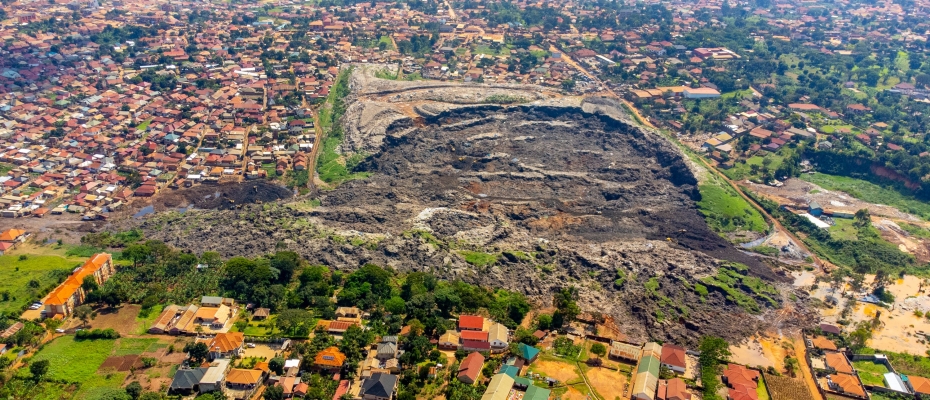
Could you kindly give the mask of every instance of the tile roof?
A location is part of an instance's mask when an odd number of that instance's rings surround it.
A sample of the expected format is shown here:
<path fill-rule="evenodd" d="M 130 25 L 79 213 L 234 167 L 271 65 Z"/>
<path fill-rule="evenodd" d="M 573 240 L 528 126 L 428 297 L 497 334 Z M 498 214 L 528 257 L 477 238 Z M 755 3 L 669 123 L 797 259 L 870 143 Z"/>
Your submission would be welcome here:
<path fill-rule="evenodd" d="M 20 236 L 24 235 L 26 232 L 23 230 L 14 229 L 10 229 L 0 234 L 0 241 L 14 241 Z"/>
<path fill-rule="evenodd" d="M 825 354 L 826 364 L 831 368 L 832 368 L 838 372 L 851 374 L 853 373 L 853 369 L 849 362 L 843 353 L 837 352 L 828 352 Z"/>
<path fill-rule="evenodd" d="M 484 363 L 484 356 L 477 352 L 472 352 L 464 358 L 459 367 L 457 377 L 460 381 L 464 378 L 468 378 L 468 383 L 473 383 L 477 378 L 480 373 Z"/>
<path fill-rule="evenodd" d="M 244 342 L 244 334 L 241 332 L 230 332 L 228 333 L 219 333 L 214 337 L 209 346 L 210 350 L 225 353 L 232 351 L 241 347 Z"/>
<path fill-rule="evenodd" d="M 685 368 L 686 364 L 685 349 L 682 347 L 670 344 L 664 344 L 662 348 L 661 359 L 661 363 L 677 367 Z"/>
<path fill-rule="evenodd" d="M 340 367 L 344 364 L 346 357 L 344 354 L 339 351 L 337 347 L 333 346 L 323 350 L 319 352 L 316 356 L 314 361 L 316 365 L 320 365 L 332 367 Z"/>
<path fill-rule="evenodd" d="M 479 330 L 483 329 L 484 322 L 484 318 L 479 316 L 465 315 L 461 315 L 459 318 L 458 326 L 460 330 L 461 329 Z"/>
<path fill-rule="evenodd" d="M 49 294 L 45 304 L 56 305 L 63 305 L 72 297 L 82 284 L 85 277 L 92 275 L 107 263 L 111 261 L 111 255 L 107 253 L 98 253 L 93 256 L 87 261 L 75 272 L 70 276 L 59 286 Z"/>
<path fill-rule="evenodd" d="M 226 382 L 233 384 L 246 385 L 254 385 L 260 383 L 263 373 L 263 371 L 255 369 L 245 369 L 233 368 L 226 374 Z"/>
<path fill-rule="evenodd" d="M 841 373 L 831 375 L 831 379 L 833 383 L 840 387 L 844 392 L 862 397 L 865 397 L 865 392 L 863 388 L 856 377 L 852 375 Z"/>

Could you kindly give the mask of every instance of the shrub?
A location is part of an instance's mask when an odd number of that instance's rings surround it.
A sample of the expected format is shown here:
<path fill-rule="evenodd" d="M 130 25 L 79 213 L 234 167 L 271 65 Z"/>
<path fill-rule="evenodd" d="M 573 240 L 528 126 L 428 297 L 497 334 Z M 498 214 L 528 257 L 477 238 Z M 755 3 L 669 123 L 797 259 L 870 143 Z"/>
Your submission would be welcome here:
<path fill-rule="evenodd" d="M 103 329 L 83 330 L 75 332 L 75 340 L 86 340 L 109 339 L 116 339 L 120 337 L 119 333 L 118 333 L 113 329 L 109 328 L 107 329 Z"/>

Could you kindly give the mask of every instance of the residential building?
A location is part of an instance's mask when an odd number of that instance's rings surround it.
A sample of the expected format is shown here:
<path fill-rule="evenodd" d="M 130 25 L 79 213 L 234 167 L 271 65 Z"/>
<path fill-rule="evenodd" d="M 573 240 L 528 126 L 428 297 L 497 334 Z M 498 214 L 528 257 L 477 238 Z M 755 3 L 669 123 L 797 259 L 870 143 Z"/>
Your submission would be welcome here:
<path fill-rule="evenodd" d="M 680 377 L 668 380 L 660 380 L 658 385 L 657 398 L 659 400 L 691 400 L 691 393 L 687 390 L 687 385 Z"/>
<path fill-rule="evenodd" d="M 661 359 L 660 360 L 662 365 L 674 372 L 680 374 L 684 374 L 687 366 L 686 359 L 685 349 L 682 347 L 670 344 L 664 344 L 662 347 Z"/>
<path fill-rule="evenodd" d="M 359 396 L 364 400 L 391 400 L 395 397 L 398 380 L 397 376 L 384 373 L 376 373 L 363 381 Z"/>
<path fill-rule="evenodd" d="M 344 354 L 339 351 L 337 347 L 333 346 L 319 352 L 314 359 L 314 365 L 318 368 L 325 371 L 337 371 L 342 368 L 346 358 Z"/>
<path fill-rule="evenodd" d="M 210 359 L 226 358 L 231 358 L 240 356 L 242 352 L 244 344 L 244 334 L 241 332 L 231 332 L 229 333 L 220 333 L 210 340 L 208 344 Z"/>
<path fill-rule="evenodd" d="M 465 357 L 460 364 L 457 376 L 457 379 L 462 382 L 470 385 L 476 382 L 481 372 L 485 360 L 483 355 L 477 352 L 472 352 Z"/>
<path fill-rule="evenodd" d="M 116 272 L 110 253 L 100 253 L 94 255 L 73 273 L 68 278 L 49 294 L 45 301 L 45 313 L 47 318 L 63 318 L 71 315 L 75 307 L 84 303 L 85 295 L 82 285 L 86 277 L 92 277 L 98 285 L 102 285 Z"/>
<path fill-rule="evenodd" d="M 203 378 L 208 368 L 179 368 L 176 372 L 169 387 L 168 392 L 169 395 L 175 395 L 188 396 L 199 392 L 199 383 Z"/>
<path fill-rule="evenodd" d="M 481 398 L 481 400 L 508 400 L 511 390 L 513 387 L 515 382 L 513 378 L 505 374 L 496 374 L 491 379 L 485 392 Z"/>

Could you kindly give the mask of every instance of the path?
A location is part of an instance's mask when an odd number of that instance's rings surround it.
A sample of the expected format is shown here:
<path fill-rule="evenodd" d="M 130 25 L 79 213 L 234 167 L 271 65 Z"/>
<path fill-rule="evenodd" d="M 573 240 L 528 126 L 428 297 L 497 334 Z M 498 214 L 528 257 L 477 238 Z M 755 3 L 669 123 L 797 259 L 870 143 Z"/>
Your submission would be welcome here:
<path fill-rule="evenodd" d="M 823 397 L 820 392 L 813 374 L 806 360 L 806 349 L 804 341 L 799 336 L 793 337 L 793 344 L 796 351 L 796 355 L 801 372 L 801 377 L 805 382 L 811 392 L 811 398 L 818 400 L 823 400 Z"/>
<path fill-rule="evenodd" d="M 710 172 L 711 171 L 726 182 L 731 187 L 745 200 L 758 211 L 780 231 L 784 233 L 809 254 L 814 261 L 814 265 L 821 269 L 822 273 L 825 269 L 824 266 L 836 267 L 832 264 L 819 258 L 816 253 L 811 250 L 803 241 L 792 232 L 784 227 L 777 219 L 772 216 L 754 200 L 744 193 L 741 186 L 734 182 L 716 168 L 709 163 L 702 157 L 698 157 Z"/>
<path fill-rule="evenodd" d="M 585 384 L 588 389 L 590 396 L 594 398 L 594 400 L 601 400 L 597 393 L 589 383 L 586 375 L 579 361 L 576 361 L 577 367 L 580 374 Z"/>

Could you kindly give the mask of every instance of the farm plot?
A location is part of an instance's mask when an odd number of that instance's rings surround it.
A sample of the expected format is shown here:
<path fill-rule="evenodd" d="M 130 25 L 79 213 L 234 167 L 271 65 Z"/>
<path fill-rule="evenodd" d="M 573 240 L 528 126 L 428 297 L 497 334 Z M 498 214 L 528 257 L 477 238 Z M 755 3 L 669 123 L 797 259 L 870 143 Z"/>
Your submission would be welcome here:
<path fill-rule="evenodd" d="M 764 379 L 771 395 L 771 400 L 814 400 L 806 384 L 802 380 L 783 376 L 778 376 L 764 373 Z"/>

